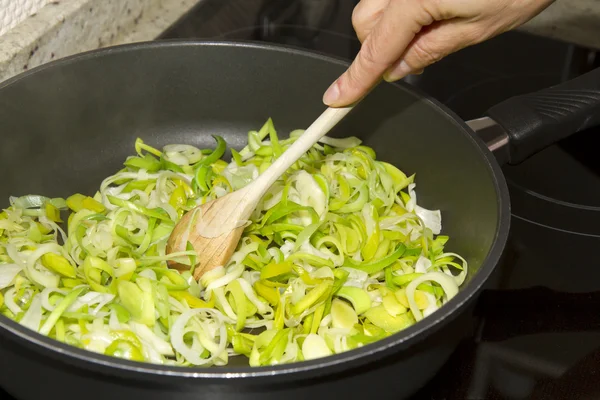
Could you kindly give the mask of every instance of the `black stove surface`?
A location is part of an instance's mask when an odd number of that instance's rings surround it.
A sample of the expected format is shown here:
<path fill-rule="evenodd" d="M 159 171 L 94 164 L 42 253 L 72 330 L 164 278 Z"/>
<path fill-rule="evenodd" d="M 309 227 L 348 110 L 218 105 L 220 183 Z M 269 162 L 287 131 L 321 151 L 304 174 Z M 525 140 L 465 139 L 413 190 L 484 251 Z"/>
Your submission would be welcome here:
<path fill-rule="evenodd" d="M 596 260 L 595 251 L 600 245 L 600 160 L 593 149 L 598 147 L 598 134 L 584 132 L 547 149 L 518 166 L 505 166 L 504 171 L 509 183 L 513 207 L 512 229 L 506 265 L 502 265 L 499 289 L 485 291 L 477 306 L 478 326 L 471 336 L 466 338 L 434 380 L 415 395 L 414 399 L 600 399 L 600 263 Z M 491 106 L 511 96 L 544 88 L 581 74 L 598 65 L 595 52 L 564 43 L 512 31 L 482 44 L 461 51 L 426 69 L 422 75 L 409 77 L 405 80 L 438 99 L 466 120 L 479 117 Z M 298 46 L 352 60 L 360 48 L 351 24 L 351 14 L 356 0 L 205 0 L 160 37 L 166 39 L 185 38 L 258 40 Z"/>
<path fill-rule="evenodd" d="M 600 159 L 595 156 L 600 131 L 581 133 L 547 149 L 518 166 L 504 167 L 512 198 L 513 214 L 507 262 L 502 266 L 499 289 L 485 291 L 476 308 L 478 324 L 472 335 L 464 340 L 437 376 L 413 398 L 418 399 L 451 400 L 457 399 L 600 399 L 600 265 L 595 250 L 600 248 Z M 466 120 L 479 117 L 492 105 L 514 95 L 543 88 L 580 74 L 598 65 L 594 52 L 567 44 L 521 33 L 511 32 L 448 57 L 427 69 L 422 75 L 409 77 L 405 80 L 438 99 Z M 355 0 L 203 0 L 158 39 L 186 38 L 258 40 L 293 45 L 350 59 L 354 58 L 360 47 L 350 23 Z"/>

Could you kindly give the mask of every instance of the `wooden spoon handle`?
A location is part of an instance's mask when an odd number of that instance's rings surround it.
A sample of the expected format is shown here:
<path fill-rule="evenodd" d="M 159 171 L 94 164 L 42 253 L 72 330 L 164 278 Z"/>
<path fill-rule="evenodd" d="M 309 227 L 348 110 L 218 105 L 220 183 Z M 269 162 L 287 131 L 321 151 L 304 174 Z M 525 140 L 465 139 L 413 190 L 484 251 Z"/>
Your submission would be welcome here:
<path fill-rule="evenodd" d="M 327 108 L 306 130 L 261 176 L 252 184 L 252 196 L 262 197 L 273 183 L 291 166 L 300 158 L 320 139 L 326 134 L 353 109 L 353 106 L 340 108 Z"/>

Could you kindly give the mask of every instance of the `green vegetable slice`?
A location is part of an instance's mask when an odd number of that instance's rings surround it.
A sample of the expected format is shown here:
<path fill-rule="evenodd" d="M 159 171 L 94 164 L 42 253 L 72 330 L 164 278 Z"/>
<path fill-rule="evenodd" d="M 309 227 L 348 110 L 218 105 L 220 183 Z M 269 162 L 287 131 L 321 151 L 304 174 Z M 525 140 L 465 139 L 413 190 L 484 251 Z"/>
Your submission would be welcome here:
<path fill-rule="evenodd" d="M 453 241 L 442 234 L 441 212 L 422 208 L 417 200 L 416 175 L 408 175 L 395 165 L 377 159 L 376 152 L 356 138 L 322 138 L 272 186 L 256 208 L 229 263 L 205 273 L 198 283 L 192 278 L 195 267 L 201 257 L 188 242 L 187 250 L 167 255 L 166 242 L 179 219 L 192 208 L 250 184 L 299 138 L 303 130 L 291 131 L 287 137 L 278 132 L 270 118 L 258 131 L 250 131 L 245 148 L 231 149 L 232 161 L 223 160 L 228 146 L 222 136 L 214 135 L 215 147 L 202 149 L 188 144 L 169 144 L 158 149 L 138 138 L 120 170 L 107 177 L 94 193 L 65 193 L 66 198 L 52 198 L 34 194 L 9 198 L 10 205 L 0 212 L 0 312 L 27 327 L 59 341 L 88 350 L 133 361 L 182 366 L 223 366 L 234 356 L 248 357 L 251 366 L 273 365 L 323 357 L 357 348 L 396 333 L 435 312 L 454 297 L 468 274 L 467 260 L 447 248 Z M 171 260 L 190 267 L 183 271 L 168 269 Z"/>

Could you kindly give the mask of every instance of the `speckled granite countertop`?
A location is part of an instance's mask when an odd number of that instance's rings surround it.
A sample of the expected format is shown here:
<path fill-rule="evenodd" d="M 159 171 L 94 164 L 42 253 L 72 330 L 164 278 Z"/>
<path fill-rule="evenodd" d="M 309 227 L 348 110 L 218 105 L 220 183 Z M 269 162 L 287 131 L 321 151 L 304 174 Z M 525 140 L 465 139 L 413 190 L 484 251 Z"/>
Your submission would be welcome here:
<path fill-rule="evenodd" d="M 0 81 L 8 78 L 28 69 L 52 60 L 80 52 L 107 46 L 154 39 L 201 0 L 54 0 L 36 13 L 25 20 L 0 38 Z M 600 0 L 558 0 L 552 6 L 520 29 L 525 31 L 600 50 Z"/>
<path fill-rule="evenodd" d="M 81 52 L 107 46 L 154 39 L 179 18 L 201 0 L 54 0 L 1 37 L 0 38 L 0 81 L 4 80 L 28 69 L 55 59 Z"/>

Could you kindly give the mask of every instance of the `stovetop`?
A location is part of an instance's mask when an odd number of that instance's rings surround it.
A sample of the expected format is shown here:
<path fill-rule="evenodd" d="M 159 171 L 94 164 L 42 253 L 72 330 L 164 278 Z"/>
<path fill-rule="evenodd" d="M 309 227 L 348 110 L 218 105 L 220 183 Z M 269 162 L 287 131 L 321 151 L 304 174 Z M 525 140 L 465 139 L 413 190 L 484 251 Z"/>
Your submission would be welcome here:
<path fill-rule="evenodd" d="M 499 289 L 485 291 L 476 307 L 478 323 L 473 335 L 465 338 L 448 362 L 434 379 L 416 395 L 414 399 L 600 399 L 600 264 L 594 252 L 600 245 L 600 160 L 593 149 L 598 148 L 598 131 L 579 134 L 547 149 L 518 166 L 503 167 L 509 185 L 513 210 L 511 234 L 506 261 L 502 266 Z M 544 88 L 581 74 L 599 65 L 600 57 L 593 51 L 519 32 L 511 32 L 476 46 L 461 51 L 426 69 L 422 75 L 405 79 L 440 101 L 466 120 L 479 117 L 491 106 L 511 96 Z M 353 59 L 360 47 L 351 24 L 351 14 L 356 0 L 205 0 L 162 35 L 161 39 L 196 38 L 219 40 L 257 40 L 297 46 L 349 59 Z"/>
<path fill-rule="evenodd" d="M 503 167 L 510 189 L 513 216 L 506 263 L 502 264 L 499 289 L 485 291 L 476 307 L 477 325 L 471 336 L 466 337 L 437 376 L 413 398 L 418 399 L 447 400 L 460 399 L 599 399 L 600 395 L 600 265 L 596 251 L 600 245 L 600 160 L 596 155 L 600 131 L 581 133 L 545 150 L 518 166 Z M 441 101 L 465 120 L 481 116 L 492 105 L 514 95 L 543 88 L 580 74 L 600 64 L 595 52 L 564 43 L 516 32 L 512 32 L 452 55 L 426 69 L 422 75 L 409 77 L 405 80 Z M 158 39 L 197 38 L 220 40 L 239 39 L 265 41 L 297 46 L 350 59 L 356 55 L 360 47 L 351 25 L 351 12 L 357 0 L 203 0 Z"/>

